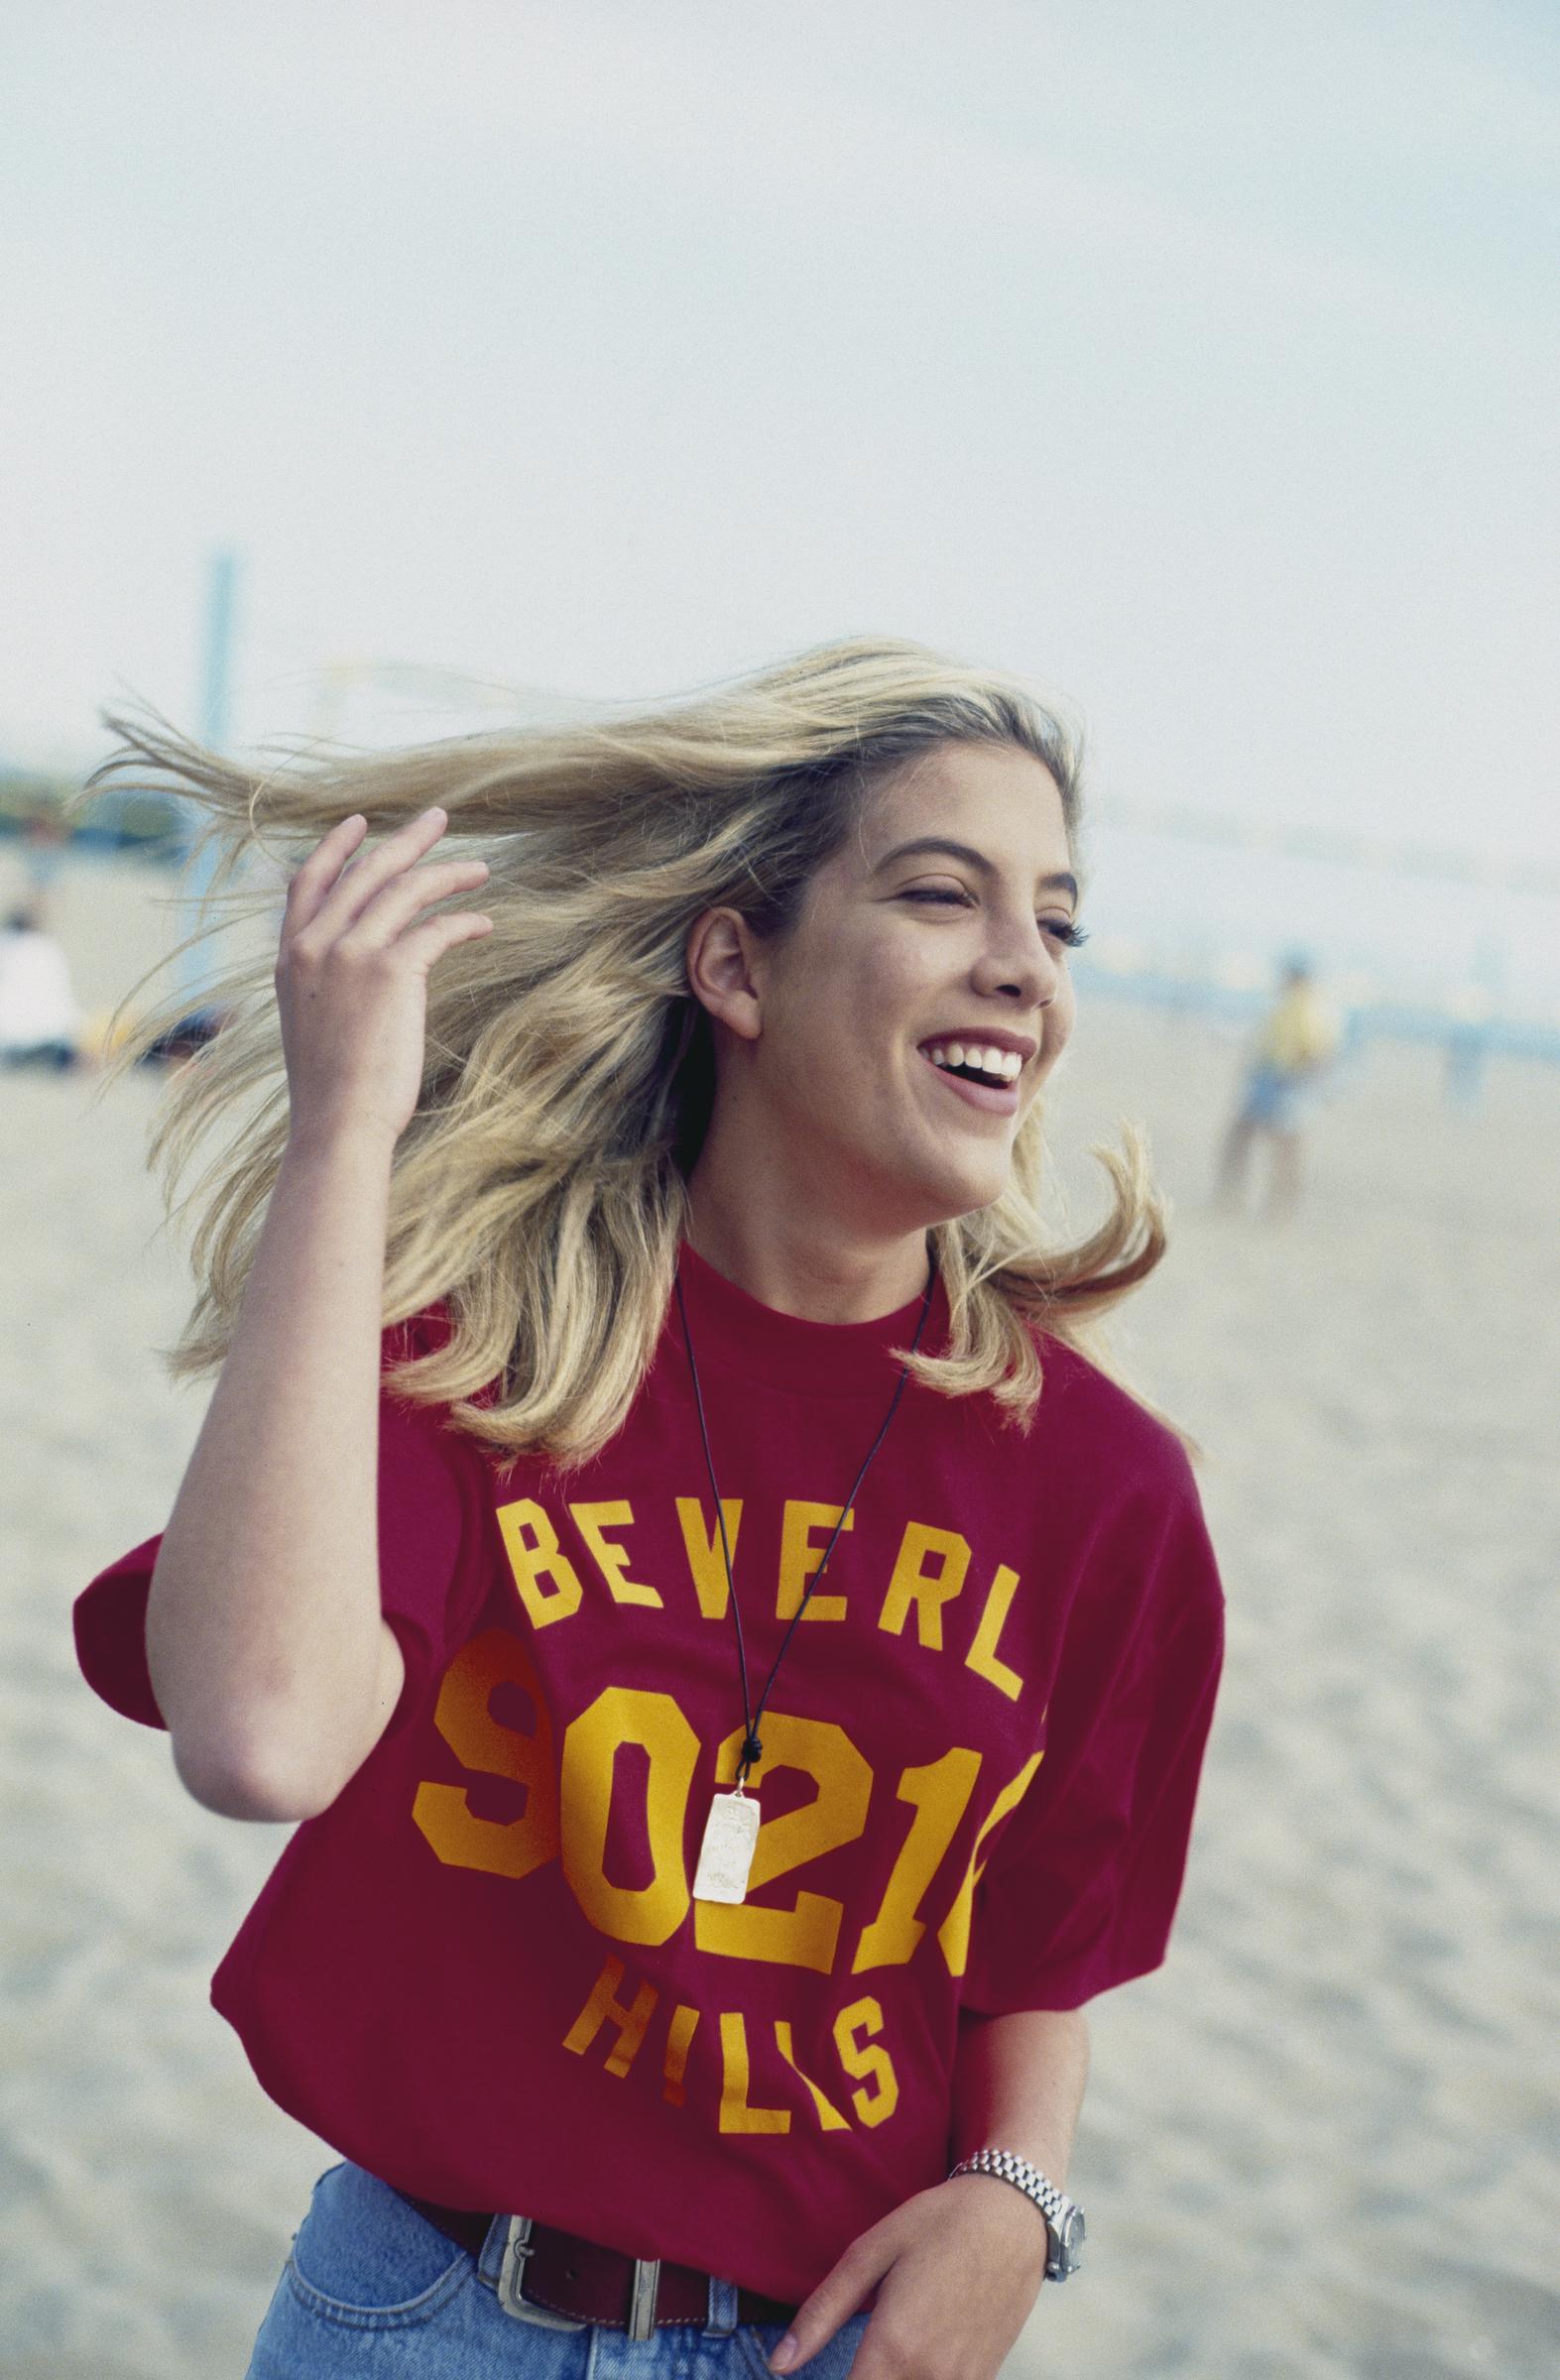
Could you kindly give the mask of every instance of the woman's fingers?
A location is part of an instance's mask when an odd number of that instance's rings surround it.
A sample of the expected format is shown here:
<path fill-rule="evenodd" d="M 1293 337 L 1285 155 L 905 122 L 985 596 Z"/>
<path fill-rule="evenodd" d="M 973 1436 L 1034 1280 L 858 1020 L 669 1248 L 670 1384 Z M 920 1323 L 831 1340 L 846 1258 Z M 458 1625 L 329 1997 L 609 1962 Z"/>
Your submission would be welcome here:
<path fill-rule="evenodd" d="M 387 882 L 359 912 L 349 930 L 352 944 L 380 948 L 394 940 L 420 910 L 438 900 L 473 890 L 485 882 L 490 872 L 486 860 L 472 859 L 415 868 Z"/>
<path fill-rule="evenodd" d="M 360 813 L 341 820 L 326 834 L 292 875 L 286 899 L 286 931 L 296 932 L 311 922 L 349 858 L 367 833 L 367 821 Z"/>
<path fill-rule="evenodd" d="M 473 911 L 451 911 L 429 920 L 400 937 L 396 948 L 406 954 L 408 962 L 427 972 L 448 949 L 459 942 L 480 937 L 492 931 L 494 921 L 490 915 Z"/>
<path fill-rule="evenodd" d="M 320 895 L 313 899 L 308 916 L 295 922 L 290 901 L 287 930 L 290 934 L 312 928 L 312 938 L 333 943 L 352 925 L 374 895 L 387 884 L 403 874 L 440 839 L 447 825 L 447 813 L 437 805 L 407 823 L 370 854 L 343 866 L 345 852 L 319 872 L 324 881 Z M 332 831 L 304 864 L 305 871 L 325 859 L 337 829 Z"/>
<path fill-rule="evenodd" d="M 375 851 L 356 859 L 343 869 L 315 920 L 333 941 L 355 925 L 377 893 L 400 877 L 436 844 L 447 828 L 447 813 L 437 805 L 410 821 L 385 840 Z"/>

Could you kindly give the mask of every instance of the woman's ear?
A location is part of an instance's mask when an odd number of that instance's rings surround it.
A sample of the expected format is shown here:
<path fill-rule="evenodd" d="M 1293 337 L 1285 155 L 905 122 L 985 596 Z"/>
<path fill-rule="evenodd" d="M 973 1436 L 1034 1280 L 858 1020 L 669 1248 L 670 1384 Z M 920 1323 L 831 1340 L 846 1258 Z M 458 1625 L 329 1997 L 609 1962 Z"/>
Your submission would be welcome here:
<path fill-rule="evenodd" d="M 712 1018 L 745 1040 L 757 1040 L 761 1029 L 761 995 L 758 939 L 739 911 L 730 907 L 716 907 L 702 912 L 689 929 L 685 944 L 685 962 L 690 990 Z"/>

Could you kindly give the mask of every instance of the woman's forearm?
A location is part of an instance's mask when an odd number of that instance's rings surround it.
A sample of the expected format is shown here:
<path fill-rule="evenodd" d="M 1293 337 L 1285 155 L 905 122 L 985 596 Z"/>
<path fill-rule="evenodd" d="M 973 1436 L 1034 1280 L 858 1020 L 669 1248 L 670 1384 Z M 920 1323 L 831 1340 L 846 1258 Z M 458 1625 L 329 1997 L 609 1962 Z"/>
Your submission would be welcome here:
<path fill-rule="evenodd" d="M 345 1135 L 289 1143 L 259 1240 L 232 1341 L 162 1541 L 147 1606 L 147 1649 L 151 1676 L 185 1785 L 208 1806 L 233 1817 L 299 1818 L 326 1804 L 386 1720 L 376 1522 L 380 1327 L 392 1147 L 389 1136 Z"/>
<path fill-rule="evenodd" d="M 304 1819 L 327 1807 L 385 1730 L 406 1676 L 400 1643 L 382 1612 L 377 1531 L 383 1290 L 394 1152 L 422 1096 L 428 972 L 455 942 L 491 931 L 491 918 L 469 911 L 420 912 L 488 876 L 482 859 L 415 866 L 443 834 L 448 814 L 435 804 L 364 857 L 365 813 L 339 820 L 291 877 L 279 942 L 275 990 L 288 1092 L 289 1134 L 211 1402 L 168 1523 L 150 1585 L 145 1631 L 149 1673 L 181 1778 L 199 1801 L 235 1818 Z"/>
<path fill-rule="evenodd" d="M 953 2082 L 949 2163 L 958 2162 L 983 2147 L 1004 2148 L 1026 2158 L 1060 2189 L 1065 2183 L 1087 2080 L 1090 2053 L 1087 2020 L 1082 2010 L 1036 2011 L 962 2019 Z"/>

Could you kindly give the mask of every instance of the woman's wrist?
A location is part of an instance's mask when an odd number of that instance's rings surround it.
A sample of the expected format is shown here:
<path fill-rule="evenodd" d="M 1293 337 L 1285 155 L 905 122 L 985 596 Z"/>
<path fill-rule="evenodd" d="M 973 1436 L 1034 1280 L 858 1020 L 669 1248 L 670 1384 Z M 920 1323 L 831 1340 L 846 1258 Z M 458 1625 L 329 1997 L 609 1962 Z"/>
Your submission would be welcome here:
<path fill-rule="evenodd" d="M 386 1125 L 370 1120 L 321 1119 L 292 1120 L 281 1163 L 290 1170 L 362 1167 L 384 1173 L 388 1180 L 399 1135 Z"/>
<path fill-rule="evenodd" d="M 1044 2277 L 1063 2281 L 1079 2266 L 1086 2228 L 1082 2209 L 1042 2170 L 1019 2153 L 991 2147 L 954 2166 L 947 2183 L 974 2187 L 988 2181 L 1007 2193 L 1012 2200 L 1026 2199 L 1039 2225 L 1044 2244 L 1041 2260 Z"/>

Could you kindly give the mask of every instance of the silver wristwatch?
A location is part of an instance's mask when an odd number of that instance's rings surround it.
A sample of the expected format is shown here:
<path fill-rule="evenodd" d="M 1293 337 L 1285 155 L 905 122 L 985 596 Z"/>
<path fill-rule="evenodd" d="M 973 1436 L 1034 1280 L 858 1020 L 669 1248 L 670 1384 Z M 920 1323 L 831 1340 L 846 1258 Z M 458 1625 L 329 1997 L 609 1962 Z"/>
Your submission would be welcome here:
<path fill-rule="evenodd" d="M 1041 2209 L 1049 2241 L 1045 2278 L 1058 2283 L 1066 2280 L 1079 2266 L 1085 2233 L 1083 2210 L 1050 2183 L 1029 2161 L 1006 2150 L 983 2148 L 954 2167 L 948 2178 L 969 2173 L 990 2174 L 1009 2182 L 1025 2194 Z"/>

